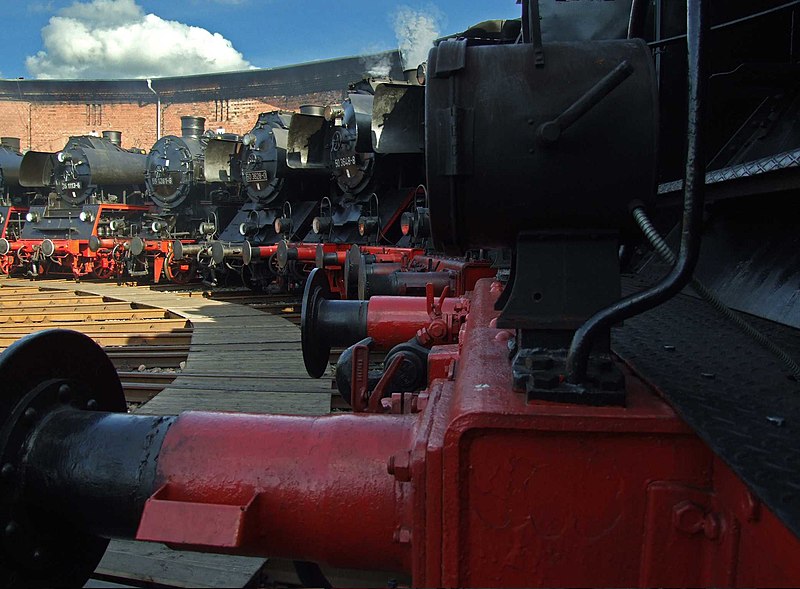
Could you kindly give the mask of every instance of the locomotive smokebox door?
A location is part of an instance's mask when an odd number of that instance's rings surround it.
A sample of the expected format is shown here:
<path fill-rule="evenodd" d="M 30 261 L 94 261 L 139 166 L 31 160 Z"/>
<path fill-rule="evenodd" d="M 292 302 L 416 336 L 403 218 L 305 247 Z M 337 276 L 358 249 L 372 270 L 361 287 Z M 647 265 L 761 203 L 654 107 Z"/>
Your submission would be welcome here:
<path fill-rule="evenodd" d="M 404 84 L 381 84 L 375 91 L 372 113 L 372 137 L 374 149 L 377 153 L 424 153 L 424 101 L 425 91 L 423 87 Z"/>
<path fill-rule="evenodd" d="M 595 312 L 619 299 L 618 235 L 634 227 L 628 204 L 635 200 L 651 204 L 655 195 L 657 140 L 657 84 L 650 51 L 641 39 L 610 41 L 474 46 L 466 38 L 443 41 L 430 52 L 426 93 L 426 153 L 433 239 L 438 247 L 453 254 L 479 247 L 514 248 L 516 252 L 511 279 L 500 302 L 501 314 L 497 326 L 517 329 L 517 355 L 513 366 L 515 389 L 528 392 L 529 398 L 600 404 L 625 403 L 620 376 L 606 372 L 577 387 L 560 386 L 564 353 L 575 330 Z M 599 364 L 607 368 L 608 336 L 601 342 Z"/>
<path fill-rule="evenodd" d="M 219 138 L 210 138 L 206 149 L 204 165 L 204 174 L 207 181 L 212 182 L 231 182 L 233 177 L 232 164 L 232 160 L 238 153 L 241 148 L 241 141 Z"/>
<path fill-rule="evenodd" d="M 324 116 L 316 114 L 301 114 L 293 115 L 290 125 L 287 142 L 287 163 L 290 168 L 299 169 L 323 169 L 327 167 L 327 158 L 325 152 L 325 147 L 331 126 Z"/>
<path fill-rule="evenodd" d="M 30 151 L 25 154 L 20 165 L 20 184 L 25 187 L 35 188 L 40 187 L 45 187 L 50 185 L 53 172 L 55 153 Z"/>

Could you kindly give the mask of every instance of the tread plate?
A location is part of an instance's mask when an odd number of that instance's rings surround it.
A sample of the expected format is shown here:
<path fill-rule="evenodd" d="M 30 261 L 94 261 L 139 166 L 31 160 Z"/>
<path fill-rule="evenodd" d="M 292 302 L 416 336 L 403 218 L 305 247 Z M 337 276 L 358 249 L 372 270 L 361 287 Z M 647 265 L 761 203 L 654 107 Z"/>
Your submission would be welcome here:
<path fill-rule="evenodd" d="M 681 294 L 661 307 L 629 320 L 612 334 L 614 351 L 628 361 L 645 377 L 659 388 L 678 413 L 698 434 L 745 482 L 751 489 L 796 535 L 800 536 L 800 386 L 781 362 L 717 313 L 710 305 L 687 294 Z M 794 358 L 800 359 L 800 331 L 752 316 L 746 316 L 749 322 L 769 336 Z M 626 293 L 641 289 L 642 285 L 626 278 L 623 289 Z"/>

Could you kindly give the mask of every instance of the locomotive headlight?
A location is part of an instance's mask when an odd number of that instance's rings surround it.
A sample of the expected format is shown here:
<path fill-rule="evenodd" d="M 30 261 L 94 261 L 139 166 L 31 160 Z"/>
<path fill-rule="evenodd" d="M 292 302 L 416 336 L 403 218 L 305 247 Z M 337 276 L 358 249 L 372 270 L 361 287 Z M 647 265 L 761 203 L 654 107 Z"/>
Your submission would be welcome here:
<path fill-rule="evenodd" d="M 109 228 L 114 232 L 120 232 L 125 230 L 125 221 L 120 219 L 116 219 L 109 222 Z"/>
<path fill-rule="evenodd" d="M 243 137 L 242 142 L 244 146 L 248 147 L 254 143 L 255 143 L 256 138 L 255 137 L 252 133 L 246 133 Z"/>
<path fill-rule="evenodd" d="M 401 217 L 401 221 L 400 222 L 402 235 L 406 236 L 410 234 L 413 222 L 414 215 L 410 212 L 404 212 Z"/>
<path fill-rule="evenodd" d="M 365 217 L 363 216 L 359 218 L 358 225 L 358 229 L 360 236 L 365 237 L 371 236 L 377 234 L 380 227 L 380 220 L 376 217 Z"/>
<path fill-rule="evenodd" d="M 25 218 L 27 222 L 32 223 L 38 222 L 39 220 L 39 214 L 34 212 L 30 212 L 28 213 L 27 213 Z"/>
<path fill-rule="evenodd" d="M 79 219 L 83 222 L 91 222 L 94 220 L 94 216 L 91 212 L 83 211 L 79 214 Z"/>
<path fill-rule="evenodd" d="M 58 152 L 56 156 L 56 158 L 59 163 L 64 163 L 66 160 L 67 156 L 68 155 L 63 152 Z"/>
<path fill-rule="evenodd" d="M 329 217 L 315 217 L 312 222 L 312 229 L 315 234 L 321 234 L 327 232 L 330 228 L 332 224 L 332 219 Z"/>
<path fill-rule="evenodd" d="M 329 122 L 334 122 L 337 118 L 341 118 L 345 115 L 344 110 L 340 105 L 330 105 L 324 108 L 324 118 Z"/>
<path fill-rule="evenodd" d="M 204 222 L 200 224 L 199 229 L 200 233 L 207 236 L 212 235 L 216 233 L 217 229 L 215 224 L 211 222 Z"/>
<path fill-rule="evenodd" d="M 161 231 L 164 227 L 164 223 L 160 221 L 155 221 L 151 224 L 151 228 L 152 232 L 157 233 L 161 232 Z"/>
<path fill-rule="evenodd" d="M 427 62 L 423 62 L 418 66 L 416 74 L 416 78 L 419 85 L 423 86 L 426 84 L 427 74 Z"/>
<path fill-rule="evenodd" d="M 275 232 L 278 234 L 283 234 L 292 232 L 292 224 L 291 219 L 284 217 L 280 217 L 275 220 L 274 225 Z"/>

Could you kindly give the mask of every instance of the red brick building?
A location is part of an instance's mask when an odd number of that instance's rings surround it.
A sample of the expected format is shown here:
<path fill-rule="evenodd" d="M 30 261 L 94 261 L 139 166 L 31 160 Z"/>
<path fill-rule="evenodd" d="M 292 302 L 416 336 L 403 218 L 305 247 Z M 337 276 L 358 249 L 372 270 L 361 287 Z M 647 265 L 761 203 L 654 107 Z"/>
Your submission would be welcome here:
<path fill-rule="evenodd" d="M 113 130 L 122 131 L 123 148 L 137 147 L 148 150 L 156 140 L 157 100 L 161 102 L 162 135 L 180 134 L 180 117 L 186 115 L 205 116 L 207 129 L 219 129 L 240 134 L 250 130 L 261 112 L 278 109 L 295 110 L 303 104 L 329 104 L 342 99 L 349 84 L 369 74 L 369 64 L 381 61 L 391 63 L 391 75 L 399 78 L 402 74 L 398 53 L 392 52 L 370 56 L 343 58 L 279 68 L 181 77 L 153 79 L 149 88 L 146 80 L 93 81 L 53 80 L 0 80 L 0 136 L 20 137 L 23 150 L 59 151 L 70 136 Z"/>

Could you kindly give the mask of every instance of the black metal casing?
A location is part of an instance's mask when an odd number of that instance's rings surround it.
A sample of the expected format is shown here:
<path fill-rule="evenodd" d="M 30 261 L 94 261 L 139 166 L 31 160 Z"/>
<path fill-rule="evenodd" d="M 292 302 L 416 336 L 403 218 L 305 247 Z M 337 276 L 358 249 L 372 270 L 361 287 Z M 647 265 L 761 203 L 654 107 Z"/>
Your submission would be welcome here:
<path fill-rule="evenodd" d="M 630 225 L 627 204 L 634 199 L 650 201 L 654 192 L 657 145 L 657 103 L 655 76 L 650 52 L 641 40 L 546 44 L 546 66 L 537 68 L 535 47 L 531 44 L 483 46 L 470 46 L 467 39 L 444 41 L 430 52 L 426 93 L 426 157 L 434 242 L 443 250 L 456 253 L 475 247 L 513 247 L 518 232 L 542 229 L 617 229 Z M 554 137 L 548 124 L 554 122 L 625 61 L 631 71 L 608 95 Z M 505 144 L 514 149 L 498 149 Z M 485 214 L 491 204 L 492 215 Z"/>

